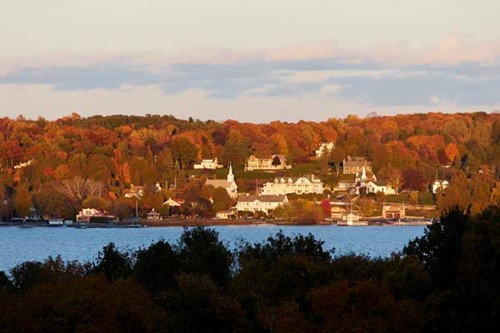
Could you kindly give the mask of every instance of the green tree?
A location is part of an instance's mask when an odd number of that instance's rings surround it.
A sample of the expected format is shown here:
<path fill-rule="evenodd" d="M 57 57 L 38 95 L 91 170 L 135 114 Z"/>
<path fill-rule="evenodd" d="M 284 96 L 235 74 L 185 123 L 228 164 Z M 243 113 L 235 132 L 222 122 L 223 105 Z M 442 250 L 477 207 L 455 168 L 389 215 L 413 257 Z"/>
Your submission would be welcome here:
<path fill-rule="evenodd" d="M 245 332 L 248 325 L 244 320 L 242 311 L 237 301 L 222 293 L 215 283 L 207 275 L 187 274 L 183 273 L 176 277 L 178 288 L 162 294 L 158 302 L 165 311 L 165 326 L 168 331 L 177 332 L 209 333 L 230 332 Z"/>
<path fill-rule="evenodd" d="M 94 265 L 94 271 L 99 272 L 104 274 L 108 280 L 113 281 L 122 278 L 126 278 L 132 275 L 132 259 L 130 254 L 126 252 L 120 252 L 116 247 L 114 243 L 110 243 L 103 248 L 102 252 L 99 252 L 98 256 L 97 261 Z"/>
<path fill-rule="evenodd" d="M 187 273 L 204 274 L 209 275 L 214 283 L 219 286 L 227 286 L 230 276 L 230 269 L 232 262 L 232 254 L 218 238 L 218 234 L 215 230 L 198 227 L 191 229 L 185 229 L 180 239 L 179 247 L 182 270 Z"/>
<path fill-rule="evenodd" d="M 181 168 L 185 168 L 194 162 L 195 162 L 198 154 L 197 151 L 197 147 L 186 138 L 179 138 L 172 141 L 170 148 L 172 153 L 172 156 L 175 161 L 178 161 Z"/>
<path fill-rule="evenodd" d="M 16 187 L 16 191 L 15 195 L 14 202 L 16 213 L 18 217 L 27 217 L 31 216 L 32 212 L 31 210 L 33 206 L 31 193 L 30 193 L 26 184 L 21 184 Z"/>
<path fill-rule="evenodd" d="M 216 188 L 213 194 L 213 209 L 215 212 L 224 210 L 228 210 L 229 208 L 233 206 L 233 201 L 230 197 L 228 193 L 225 188 L 219 187 L 217 188 Z"/>
<path fill-rule="evenodd" d="M 427 270 L 437 285 L 444 288 L 448 288 L 456 283 L 459 272 L 459 264 L 462 253 L 462 239 L 465 229 L 465 225 L 469 222 L 470 218 L 468 213 L 464 214 L 462 210 L 455 208 L 442 215 L 439 223 L 435 223 L 427 227 L 423 237 L 410 241 L 403 251 L 407 255 L 413 255 L 423 262 Z"/>
<path fill-rule="evenodd" d="M 61 192 L 57 183 L 52 182 L 43 184 L 41 188 L 35 193 L 34 200 L 36 206 L 42 215 L 54 218 L 64 218 L 71 219 L 75 218 L 77 202 L 71 200 L 66 194 Z"/>
<path fill-rule="evenodd" d="M 179 272 L 180 264 L 179 256 L 169 243 L 163 240 L 150 245 L 148 249 L 142 249 L 137 252 L 137 259 L 134 268 L 134 277 L 143 285 L 146 290 L 156 294 L 164 291 L 175 286 L 175 275 Z"/>
<path fill-rule="evenodd" d="M 242 135 L 239 131 L 235 130 L 230 130 L 228 138 L 224 146 L 221 159 L 224 164 L 233 163 L 233 165 L 241 169 L 245 163 L 247 158 L 251 155 L 251 144 L 250 140 Z"/>

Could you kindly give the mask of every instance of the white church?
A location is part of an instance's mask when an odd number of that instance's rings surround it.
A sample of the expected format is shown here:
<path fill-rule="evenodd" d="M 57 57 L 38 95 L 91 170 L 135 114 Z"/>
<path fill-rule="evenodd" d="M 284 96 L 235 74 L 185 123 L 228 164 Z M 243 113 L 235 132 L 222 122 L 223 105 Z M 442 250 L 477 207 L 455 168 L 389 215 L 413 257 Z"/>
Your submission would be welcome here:
<path fill-rule="evenodd" d="M 230 165 L 229 170 L 229 172 L 226 180 L 222 179 L 210 179 L 206 181 L 205 185 L 211 185 L 215 187 L 216 188 L 220 187 L 224 188 L 232 199 L 236 199 L 238 196 L 238 188 L 234 178 L 233 170 L 232 169 L 232 165 Z"/>

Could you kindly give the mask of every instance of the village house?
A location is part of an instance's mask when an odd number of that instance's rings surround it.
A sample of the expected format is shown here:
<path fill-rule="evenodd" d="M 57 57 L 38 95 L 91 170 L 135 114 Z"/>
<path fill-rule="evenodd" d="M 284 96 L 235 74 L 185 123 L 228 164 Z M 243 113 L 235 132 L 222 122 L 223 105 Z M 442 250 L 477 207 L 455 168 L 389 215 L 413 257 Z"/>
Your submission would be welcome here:
<path fill-rule="evenodd" d="M 348 201 L 330 201 L 330 218 L 339 220 L 340 219 L 345 215 L 349 213 L 352 209 L 352 203 Z"/>
<path fill-rule="evenodd" d="M 405 212 L 406 214 L 405 205 L 403 204 L 395 204 L 393 203 L 389 205 L 383 205 L 382 210 L 382 216 L 383 218 L 392 219 L 399 219 L 404 218 L 406 217 Z"/>
<path fill-rule="evenodd" d="M 235 210 L 223 210 L 225 211 L 220 211 L 216 213 L 216 218 L 219 219 L 229 219 L 234 218 L 236 217 L 236 213 Z"/>
<path fill-rule="evenodd" d="M 433 182 L 432 187 L 432 193 L 435 194 L 437 193 L 438 189 L 441 189 L 441 191 L 445 191 L 445 189 L 449 186 L 449 182 L 446 180 L 440 180 L 437 179 Z"/>
<path fill-rule="evenodd" d="M 161 205 L 168 205 L 170 207 L 180 207 L 183 203 L 184 205 L 184 199 L 175 199 L 169 198 Z"/>
<path fill-rule="evenodd" d="M 218 159 L 216 158 L 212 159 L 204 159 L 199 163 L 193 165 L 194 169 L 208 169 L 213 170 L 224 167 L 223 166 L 223 165 L 218 163 Z"/>
<path fill-rule="evenodd" d="M 180 208 L 185 202 L 185 200 L 183 199 L 177 198 L 175 199 L 169 198 L 161 205 L 163 206 L 167 205 L 168 207 L 168 214 L 169 216 L 174 214 L 175 215 L 180 213 Z"/>
<path fill-rule="evenodd" d="M 260 194 L 267 195 L 294 194 L 306 194 L 310 193 L 323 194 L 323 184 L 321 180 L 313 175 L 308 176 L 310 177 L 283 177 L 274 179 L 274 181 L 265 183 Z"/>
<path fill-rule="evenodd" d="M 335 146 L 333 142 L 322 142 L 319 147 L 315 150 L 315 154 L 316 158 L 319 158 L 327 154 L 331 153 Z"/>
<path fill-rule="evenodd" d="M 96 209 L 92 208 L 83 208 L 76 216 L 76 221 L 79 222 L 88 222 L 90 221 L 90 217 L 100 214 L 100 211 Z"/>
<path fill-rule="evenodd" d="M 232 165 L 230 165 L 229 170 L 229 172 L 226 180 L 222 179 L 210 179 L 206 181 L 205 185 L 211 185 L 215 187 L 216 188 L 220 187 L 224 188 L 232 199 L 236 199 L 238 196 L 237 188 L 238 188 L 234 178 L 234 175 L 232 169 Z"/>
<path fill-rule="evenodd" d="M 364 157 L 355 157 L 347 156 L 347 158 L 343 160 L 342 165 L 344 174 L 359 174 L 362 170 L 363 167 L 365 167 L 366 171 L 370 171 L 371 173 L 372 169 L 371 162 L 369 161 Z"/>
<path fill-rule="evenodd" d="M 396 194 L 396 191 L 392 188 L 393 187 L 385 182 L 379 181 L 370 181 L 365 185 L 366 187 L 366 193 L 375 193 L 375 194 L 379 192 L 383 193 L 387 195 L 394 194 Z"/>
<path fill-rule="evenodd" d="M 91 222 L 92 220 L 96 221 L 99 220 L 99 222 L 110 221 L 114 221 L 117 219 L 115 216 L 94 208 L 83 208 L 76 216 L 76 221 L 79 222 Z"/>
<path fill-rule="evenodd" d="M 161 220 L 160 213 L 158 212 L 153 208 L 150 212 L 147 213 L 147 220 Z"/>
<path fill-rule="evenodd" d="M 268 214 L 272 211 L 278 207 L 288 203 L 288 199 L 286 195 L 257 195 L 243 194 L 238 196 L 238 199 L 236 207 L 238 211 L 251 212 L 255 213 L 259 211 Z"/>
<path fill-rule="evenodd" d="M 255 170 L 277 170 L 290 169 L 291 167 L 286 165 L 286 159 L 284 155 L 273 155 L 269 158 L 258 158 L 252 155 L 248 158 L 246 166 L 246 170 L 250 171 Z"/>
<path fill-rule="evenodd" d="M 352 178 L 348 178 L 340 179 L 337 184 L 337 185 L 334 189 L 334 191 L 338 191 L 343 192 L 343 191 L 348 192 L 356 188 L 356 180 L 355 176 L 352 176 Z"/>

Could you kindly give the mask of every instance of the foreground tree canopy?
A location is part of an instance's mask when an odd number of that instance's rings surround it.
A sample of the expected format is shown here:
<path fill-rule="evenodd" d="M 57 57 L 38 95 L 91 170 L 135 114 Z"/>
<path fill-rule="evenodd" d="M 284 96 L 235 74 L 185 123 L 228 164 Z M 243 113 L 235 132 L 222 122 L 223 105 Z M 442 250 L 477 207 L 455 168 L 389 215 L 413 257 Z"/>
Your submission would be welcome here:
<path fill-rule="evenodd" d="M 402 253 L 386 258 L 371 258 L 355 255 L 335 256 L 333 250 L 324 249 L 323 243 L 310 235 L 291 238 L 279 233 L 261 244 L 242 244 L 232 253 L 219 239 L 216 231 L 202 228 L 186 229 L 177 244 L 160 241 L 135 252 L 124 252 L 110 244 L 104 248 L 94 263 L 65 262 L 60 258 L 50 258 L 43 262 L 26 262 L 12 269 L 9 276 L 0 271 L 0 331 L 5 332 L 335 332 L 492 332 L 499 328 L 500 288 L 498 282 L 500 274 L 500 207 L 491 207 L 473 218 L 466 212 L 456 209 L 442 216 L 441 221 L 428 227 L 423 237 L 411 241 Z"/>

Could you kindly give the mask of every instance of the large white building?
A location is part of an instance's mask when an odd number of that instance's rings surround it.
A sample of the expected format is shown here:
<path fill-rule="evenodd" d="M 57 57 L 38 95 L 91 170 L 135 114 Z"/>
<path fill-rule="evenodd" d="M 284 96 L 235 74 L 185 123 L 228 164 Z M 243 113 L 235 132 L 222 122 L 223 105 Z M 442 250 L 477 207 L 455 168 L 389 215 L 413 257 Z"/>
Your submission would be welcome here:
<path fill-rule="evenodd" d="M 281 155 L 273 155 L 269 158 L 258 158 L 252 154 L 248 159 L 246 166 L 246 170 L 250 171 L 255 170 L 279 170 L 288 169 L 291 167 L 287 165 L 285 156 Z"/>
<path fill-rule="evenodd" d="M 193 165 L 194 169 L 209 169 L 213 170 L 224 167 L 223 166 L 223 165 L 218 163 L 218 159 L 216 158 L 212 159 L 204 159 L 199 163 Z"/>
<path fill-rule="evenodd" d="M 264 184 L 262 189 L 261 194 L 266 195 L 273 195 L 296 194 L 306 194 L 311 193 L 322 194 L 324 189 L 322 181 L 313 175 L 307 177 L 283 177 L 274 179 L 274 181 L 271 181 Z"/>
<path fill-rule="evenodd" d="M 229 170 L 229 172 L 226 180 L 222 179 L 210 179 L 206 181 L 205 185 L 211 185 L 215 187 L 215 188 L 220 187 L 224 188 L 232 199 L 236 199 L 238 196 L 237 188 L 238 190 L 238 188 L 234 178 L 234 175 L 232 169 L 232 165 L 230 165 Z"/>
<path fill-rule="evenodd" d="M 258 195 L 242 194 L 239 195 L 236 207 L 238 211 L 255 212 L 261 211 L 267 214 L 278 207 L 288 203 L 288 199 L 286 195 Z"/>

